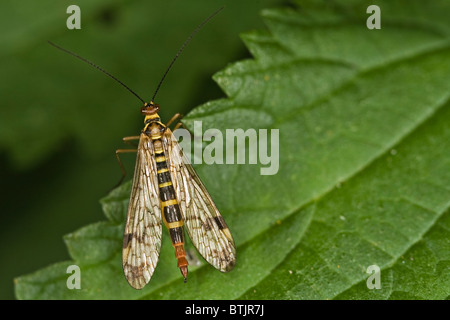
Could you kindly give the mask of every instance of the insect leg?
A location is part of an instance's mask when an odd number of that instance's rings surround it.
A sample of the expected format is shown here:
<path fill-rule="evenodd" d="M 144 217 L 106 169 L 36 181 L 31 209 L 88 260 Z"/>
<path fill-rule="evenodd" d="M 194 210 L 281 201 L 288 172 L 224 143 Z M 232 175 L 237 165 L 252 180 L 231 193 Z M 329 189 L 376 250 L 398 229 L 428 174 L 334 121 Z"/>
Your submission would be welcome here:
<path fill-rule="evenodd" d="M 174 131 L 178 129 L 182 126 L 182 127 L 190 132 L 188 128 L 187 129 L 181 121 L 180 120 L 184 116 L 178 113 L 172 117 L 166 125 L 168 128 L 170 124 L 171 124 L 176 120 L 178 120 L 178 122 L 172 131 Z"/>
<path fill-rule="evenodd" d="M 123 181 L 126 175 L 126 172 L 123 164 L 119 156 L 120 153 L 132 153 L 137 152 L 137 149 L 117 149 L 116 152 L 116 158 L 118 162 L 122 172 L 122 176 L 118 183 L 115 185 L 113 189 L 119 186 Z"/>
<path fill-rule="evenodd" d="M 140 136 L 128 136 L 130 137 L 125 137 L 121 140 L 126 143 L 137 147 L 137 145 L 133 143 L 129 143 L 132 141 L 141 139 L 140 138 Z"/>
<path fill-rule="evenodd" d="M 178 122 L 176 126 L 174 127 L 173 131 L 174 131 L 181 127 L 181 125 L 184 129 L 188 130 L 184 125 L 182 122 Z"/>
<path fill-rule="evenodd" d="M 167 122 L 166 126 L 169 127 L 171 123 L 172 124 L 175 120 L 179 119 L 177 120 L 182 120 L 180 119 L 184 116 L 182 114 L 178 113 L 177 113 Z"/>

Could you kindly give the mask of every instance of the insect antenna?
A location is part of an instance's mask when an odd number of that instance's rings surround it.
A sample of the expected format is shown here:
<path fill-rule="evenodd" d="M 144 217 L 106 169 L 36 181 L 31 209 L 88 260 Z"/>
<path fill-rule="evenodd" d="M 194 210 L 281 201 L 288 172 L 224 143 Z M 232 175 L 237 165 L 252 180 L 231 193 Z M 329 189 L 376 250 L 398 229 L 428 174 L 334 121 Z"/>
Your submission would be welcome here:
<path fill-rule="evenodd" d="M 75 57 L 99 70 L 111 78 L 116 81 L 130 92 L 135 96 L 145 105 L 145 101 L 136 93 L 121 81 L 111 74 L 99 66 L 90 61 L 85 58 L 82 57 L 75 53 L 61 47 L 55 44 L 50 41 L 48 41 L 48 43 L 58 49 Z"/>
<path fill-rule="evenodd" d="M 175 62 L 178 58 L 182 52 L 191 40 L 207 22 L 208 22 L 221 11 L 224 9 L 224 5 L 216 11 L 207 18 L 199 25 L 196 28 L 189 36 L 185 41 L 171 62 L 160 81 L 155 91 L 151 101 L 153 101 L 161 86 L 165 78 Z M 61 47 L 57 45 L 50 41 L 48 41 L 49 44 L 62 51 L 69 54 L 90 65 L 94 67 L 102 72 L 117 82 L 130 92 L 136 97 L 144 104 L 146 104 L 145 100 L 143 99 L 136 93 L 130 88 L 121 81 L 111 74 L 99 66 L 85 58 L 82 57 L 75 53 Z"/>
<path fill-rule="evenodd" d="M 200 30 L 203 26 L 207 23 L 221 11 L 225 8 L 223 6 L 220 8 L 203 21 L 200 25 L 198 25 L 185 41 L 178 51 L 177 53 L 171 62 L 169 66 L 163 75 L 155 91 L 151 101 L 154 101 L 155 97 L 159 90 L 165 78 L 175 62 L 178 58 L 182 52 L 191 40 Z"/>

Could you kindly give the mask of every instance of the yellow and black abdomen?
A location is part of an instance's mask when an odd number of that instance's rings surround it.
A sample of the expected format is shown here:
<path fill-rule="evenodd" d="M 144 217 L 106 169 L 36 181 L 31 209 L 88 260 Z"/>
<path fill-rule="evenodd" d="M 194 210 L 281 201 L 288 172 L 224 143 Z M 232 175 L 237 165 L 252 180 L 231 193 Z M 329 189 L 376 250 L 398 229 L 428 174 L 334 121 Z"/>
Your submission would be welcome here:
<path fill-rule="evenodd" d="M 155 149 L 155 156 L 157 171 L 157 175 L 161 205 L 161 212 L 164 223 L 168 229 L 171 240 L 175 250 L 175 255 L 178 261 L 178 267 L 186 280 L 187 275 L 187 268 L 188 264 L 186 259 L 186 255 L 184 247 L 184 240 L 183 221 L 178 201 L 177 202 L 176 195 L 171 176 L 162 146 L 162 142 L 159 136 L 153 136 L 151 135 Z"/>

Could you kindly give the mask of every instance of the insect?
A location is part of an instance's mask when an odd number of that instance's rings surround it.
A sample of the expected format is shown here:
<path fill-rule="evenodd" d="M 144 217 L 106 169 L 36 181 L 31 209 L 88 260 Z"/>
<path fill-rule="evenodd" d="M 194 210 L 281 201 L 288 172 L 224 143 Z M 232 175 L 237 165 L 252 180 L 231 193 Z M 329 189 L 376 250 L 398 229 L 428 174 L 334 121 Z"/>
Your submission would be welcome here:
<path fill-rule="evenodd" d="M 120 153 L 137 151 L 136 163 L 132 185 L 123 241 L 122 263 L 125 276 L 131 286 L 136 289 L 142 289 L 150 280 L 156 267 L 160 252 L 162 236 L 162 222 L 167 227 L 174 250 L 178 266 L 186 283 L 188 271 L 188 263 L 186 257 L 184 230 L 185 226 L 193 244 L 207 262 L 222 272 L 227 272 L 234 268 L 236 260 L 236 250 L 233 238 L 228 227 L 213 201 L 209 193 L 180 147 L 169 126 L 179 115 L 174 116 L 166 125 L 162 123 L 158 113 L 160 106 L 153 101 L 166 75 L 191 38 L 211 19 L 223 9 L 222 7 L 211 15 L 194 30 L 179 50 L 164 74 L 150 102 L 146 102 L 127 86 L 102 68 L 76 54 L 49 42 L 53 46 L 95 67 L 115 80 L 133 94 L 144 104 L 140 111 L 144 118 L 144 127 L 139 136 L 125 137 L 123 141 L 139 140 L 137 150 L 121 149 L 115 151 L 124 176 L 124 169 L 119 157 Z"/>

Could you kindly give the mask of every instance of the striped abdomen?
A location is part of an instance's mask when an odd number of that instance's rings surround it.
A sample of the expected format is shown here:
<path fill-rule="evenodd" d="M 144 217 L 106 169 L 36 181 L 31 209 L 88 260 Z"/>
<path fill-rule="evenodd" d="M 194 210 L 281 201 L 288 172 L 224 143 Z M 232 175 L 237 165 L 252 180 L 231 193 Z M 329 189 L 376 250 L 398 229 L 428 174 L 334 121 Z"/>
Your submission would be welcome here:
<path fill-rule="evenodd" d="M 183 221 L 179 205 L 176 196 L 166 158 L 165 157 L 161 139 L 161 134 L 156 132 L 162 132 L 164 129 L 163 125 L 159 123 L 150 124 L 150 136 L 154 145 L 156 165 L 160 199 L 161 203 L 161 212 L 164 223 L 169 231 L 170 237 L 175 250 L 175 255 L 178 261 L 178 267 L 186 280 L 188 270 L 187 269 L 188 264 L 186 259 L 186 255 L 184 247 L 184 242 Z"/>

